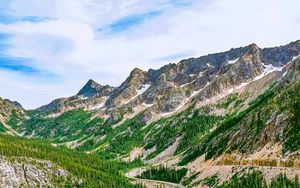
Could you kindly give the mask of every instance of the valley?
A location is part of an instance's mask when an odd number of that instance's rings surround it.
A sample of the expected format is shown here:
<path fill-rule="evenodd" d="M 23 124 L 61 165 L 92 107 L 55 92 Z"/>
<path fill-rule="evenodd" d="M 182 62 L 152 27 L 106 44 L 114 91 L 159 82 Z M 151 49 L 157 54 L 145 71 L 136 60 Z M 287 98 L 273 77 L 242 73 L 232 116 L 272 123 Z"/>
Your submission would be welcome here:
<path fill-rule="evenodd" d="M 260 187 L 277 187 L 284 186 L 299 187 L 300 160 L 300 40 L 285 45 L 271 48 L 261 48 L 254 44 L 196 58 L 185 59 L 177 63 L 171 63 L 156 70 L 151 69 L 147 71 L 135 68 L 121 85 L 117 87 L 102 85 L 90 79 L 77 94 L 71 97 L 55 99 L 50 103 L 33 110 L 26 110 L 20 104 L 8 100 L 0 99 L 0 186 L 20 187 L 25 186 L 106 187 L 237 187 L 244 185 L 249 187 L 255 183 Z"/>

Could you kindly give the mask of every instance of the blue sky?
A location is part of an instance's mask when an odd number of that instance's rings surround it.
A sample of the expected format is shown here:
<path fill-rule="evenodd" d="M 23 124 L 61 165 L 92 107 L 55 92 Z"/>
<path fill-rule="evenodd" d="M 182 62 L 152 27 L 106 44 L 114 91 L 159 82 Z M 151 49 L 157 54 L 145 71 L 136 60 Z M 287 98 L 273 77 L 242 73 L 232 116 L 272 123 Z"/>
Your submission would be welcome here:
<path fill-rule="evenodd" d="M 163 65 L 172 62 L 177 62 L 184 58 L 201 56 L 210 53 L 223 51 L 235 47 L 244 46 L 254 42 L 262 47 L 279 45 L 300 39 L 300 13 L 298 9 L 300 2 L 296 0 L 185 0 L 159 0 L 155 1 L 137 0 L 9 0 L 0 2 L 0 83 L 1 87 L 0 96 L 21 102 L 27 108 L 35 108 L 49 102 L 54 98 L 73 95 L 91 78 L 102 84 L 117 86 L 126 78 L 131 70 L 136 67 L 146 70 L 150 68 L 158 68 Z"/>
<path fill-rule="evenodd" d="M 117 20 L 111 24 L 99 29 L 98 32 L 102 32 L 103 31 L 108 34 L 114 34 L 122 32 L 127 30 L 133 27 L 141 24 L 145 22 L 150 19 L 154 18 L 162 14 L 162 11 L 152 11 L 148 12 L 140 14 L 135 14 L 124 17 Z"/>

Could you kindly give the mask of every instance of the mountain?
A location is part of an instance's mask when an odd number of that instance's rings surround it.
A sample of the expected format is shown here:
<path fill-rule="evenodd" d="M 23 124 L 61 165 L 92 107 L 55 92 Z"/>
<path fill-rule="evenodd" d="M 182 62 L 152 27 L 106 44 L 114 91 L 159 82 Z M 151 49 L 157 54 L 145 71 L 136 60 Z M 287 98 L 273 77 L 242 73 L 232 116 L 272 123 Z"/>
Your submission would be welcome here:
<path fill-rule="evenodd" d="M 92 97 L 96 95 L 101 96 L 106 96 L 110 95 L 110 94 L 114 88 L 108 85 L 104 86 L 103 86 L 99 84 L 93 80 L 90 79 L 78 93 L 77 95 L 80 96 L 88 97 Z"/>
<path fill-rule="evenodd" d="M 97 110 L 105 115 L 111 116 L 111 118 L 120 118 L 133 110 L 137 113 L 143 110 L 148 109 L 146 113 L 145 122 L 155 118 L 159 115 L 174 112 L 183 105 L 195 98 L 195 100 L 202 101 L 231 88 L 250 81 L 261 75 L 280 70 L 294 58 L 299 55 L 299 40 L 284 46 L 261 49 L 255 44 L 240 48 L 232 49 L 226 52 L 213 54 L 196 58 L 192 58 L 180 61 L 178 64 L 170 64 L 156 70 L 143 71 L 137 68 L 132 71 L 127 79 L 118 87 L 114 88 L 110 86 L 102 86 L 91 80 L 84 86 L 76 96 L 67 99 L 55 101 L 49 104 L 46 109 L 42 107 L 41 111 L 49 112 L 47 109 L 52 107 L 54 112 L 60 111 L 67 111 L 67 109 L 61 110 L 62 106 L 74 106 L 68 109 L 88 108 L 90 104 L 86 98 L 92 98 L 103 99 L 103 100 L 93 102 L 102 104 L 104 101 L 106 105 L 99 105 L 98 108 L 92 108 L 92 110 Z M 83 96 L 83 99 L 77 96 Z M 72 101 L 76 101 L 75 105 Z M 72 103 L 68 105 L 65 103 Z"/>
<path fill-rule="evenodd" d="M 23 109 L 22 105 L 18 102 L 16 101 L 12 101 L 8 99 L 4 99 L 5 101 L 11 104 L 15 107 L 21 109 Z"/>
<path fill-rule="evenodd" d="M 38 112 L 45 114 L 49 114 L 49 116 L 54 116 L 54 117 L 59 115 L 66 111 L 83 108 L 85 108 L 89 110 L 95 110 L 104 106 L 104 104 L 107 98 L 112 92 L 115 89 L 109 85 L 103 86 L 92 80 L 89 80 L 84 86 L 78 93 L 78 94 L 68 98 L 60 98 L 53 101 L 49 104 L 43 106 L 37 109 Z"/>
<path fill-rule="evenodd" d="M 288 44 L 272 48 L 261 48 L 254 44 L 196 58 L 185 59 L 175 64 L 168 64 L 156 70 L 151 69 L 147 71 L 135 68 L 119 87 L 103 86 L 92 80 L 88 81 L 76 95 L 70 97 L 57 99 L 35 110 L 27 111 L 16 104 L 3 100 L 0 106 L 2 130 L 15 136 L 46 139 L 55 146 L 66 146 L 80 153 L 84 153 L 104 159 L 122 161 L 126 167 L 126 175 L 130 180 L 147 184 L 146 180 L 132 179 L 136 177 L 160 180 L 187 185 L 193 187 L 225 185 L 235 181 L 234 177 L 238 175 L 247 179 L 248 175 L 257 179 L 265 179 L 267 183 L 273 182 L 277 185 L 277 177 L 285 178 L 284 182 L 300 174 L 299 119 L 300 100 L 299 96 L 300 84 L 300 40 Z M 284 177 L 279 175 L 286 172 Z"/>
<path fill-rule="evenodd" d="M 26 118 L 28 118 L 26 111 L 23 108 L 18 102 L 0 98 L 0 132 L 7 132 L 8 134 L 15 135 L 21 135 L 13 129 L 17 128 Z"/>
<path fill-rule="evenodd" d="M 105 161 L 94 155 L 87 155 L 64 148 L 60 147 L 53 147 L 48 141 L 39 139 L 27 139 L 5 135 L 0 135 L 0 154 L 0 166 L 1 170 L 0 175 L 0 186 L 3 187 L 125 187 L 135 187 L 128 182 L 124 177 L 120 176 L 117 166 L 112 162 Z"/>

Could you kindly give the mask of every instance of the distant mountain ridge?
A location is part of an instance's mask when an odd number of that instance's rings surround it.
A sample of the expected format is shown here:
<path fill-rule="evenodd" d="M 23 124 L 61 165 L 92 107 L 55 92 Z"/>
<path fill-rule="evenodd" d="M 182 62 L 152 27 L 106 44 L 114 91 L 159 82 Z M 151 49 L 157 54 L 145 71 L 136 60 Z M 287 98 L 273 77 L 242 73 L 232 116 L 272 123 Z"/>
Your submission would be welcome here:
<path fill-rule="evenodd" d="M 178 108 L 183 105 L 183 101 L 188 101 L 192 98 L 199 98 L 194 95 L 206 92 L 200 99 L 194 99 L 200 101 L 210 97 L 214 94 L 221 93 L 224 89 L 239 85 L 253 79 L 257 76 L 266 73 L 266 71 L 277 71 L 300 54 L 300 42 L 299 40 L 286 45 L 273 48 L 267 48 L 261 49 L 256 44 L 252 44 L 245 47 L 237 48 L 224 52 L 193 58 L 183 60 L 176 64 L 168 64 L 157 70 L 150 69 L 149 71 L 144 71 L 136 68 L 131 72 L 129 76 L 119 87 L 103 86 L 90 79 L 76 96 L 60 100 L 56 100 L 39 110 L 48 109 L 44 112 L 50 113 L 65 112 L 63 108 L 70 109 L 83 108 L 103 111 L 100 113 L 111 116 L 123 116 L 124 109 L 133 108 L 140 106 L 150 107 L 148 116 L 155 116 L 158 114 L 169 113 L 174 111 Z M 94 108 L 96 103 L 105 103 L 105 105 L 99 105 L 98 108 Z M 77 97 L 82 96 L 82 98 Z"/>

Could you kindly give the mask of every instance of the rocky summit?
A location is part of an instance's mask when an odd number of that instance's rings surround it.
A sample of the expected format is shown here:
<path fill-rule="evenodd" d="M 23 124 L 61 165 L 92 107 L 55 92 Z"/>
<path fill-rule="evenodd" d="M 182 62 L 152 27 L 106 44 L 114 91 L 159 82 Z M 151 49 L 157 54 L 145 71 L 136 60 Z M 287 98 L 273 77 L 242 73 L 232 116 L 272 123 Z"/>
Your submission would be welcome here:
<path fill-rule="evenodd" d="M 108 85 L 104 86 L 103 86 L 99 84 L 93 80 L 89 80 L 84 86 L 78 93 L 77 95 L 85 97 L 92 97 L 96 95 L 101 96 L 106 96 L 110 95 L 110 94 L 114 88 Z"/>
<path fill-rule="evenodd" d="M 135 68 L 118 88 L 100 84 L 90 79 L 76 95 L 65 98 L 59 98 L 37 109 L 28 111 L 16 102 L 0 99 L 0 146 L 0 163 L 0 185 L 15 186 L 56 186 L 60 184 L 67 186 L 81 186 L 100 185 L 104 187 L 132 187 L 142 185 L 148 187 L 155 186 L 178 187 L 234 187 L 239 181 L 257 183 L 265 187 L 277 185 L 284 187 L 299 187 L 297 176 L 300 175 L 300 118 L 300 40 L 285 45 L 271 48 L 261 48 L 255 44 L 232 49 L 228 51 L 182 60 L 175 64 L 168 64 L 156 70 L 152 69 L 146 71 Z M 5 147 L 10 145 L 10 140 L 15 152 L 21 147 L 20 155 L 15 155 Z M 73 157 L 68 163 L 67 158 L 68 154 L 78 156 L 80 160 Z M 106 177 L 110 180 L 117 178 L 119 182 L 105 181 Z M 53 157 L 45 155 L 46 151 L 54 154 Z M 39 144 L 35 139 L 39 139 L 46 143 Z M 78 175 L 79 171 L 87 176 Z M 8 174 L 14 174 L 11 178 Z M 26 143 L 23 148 L 22 143 Z M 13 142 L 14 137 L 17 141 Z"/>
<path fill-rule="evenodd" d="M 283 73 L 289 63 L 300 54 L 299 45 L 300 41 L 296 41 L 284 46 L 260 49 L 256 44 L 251 44 L 245 47 L 237 48 L 221 53 L 212 54 L 196 58 L 185 59 L 176 64 L 169 64 L 157 70 L 152 70 L 144 71 L 136 68 L 131 72 L 129 76 L 119 87 L 103 86 L 90 79 L 77 95 L 69 98 L 56 100 L 49 104 L 41 108 L 41 112 L 50 112 L 65 111 L 71 109 L 87 107 L 93 97 L 93 105 L 100 102 L 96 100 L 102 99 L 98 108 L 90 108 L 108 116 L 116 116 L 121 117 L 129 114 L 133 111 L 137 113 L 144 109 L 149 116 L 145 121 L 150 121 L 158 116 L 162 116 L 168 113 L 175 113 L 183 106 L 192 102 L 200 103 L 216 95 L 224 93 L 224 91 L 233 89 L 264 76 L 274 73 Z"/>

